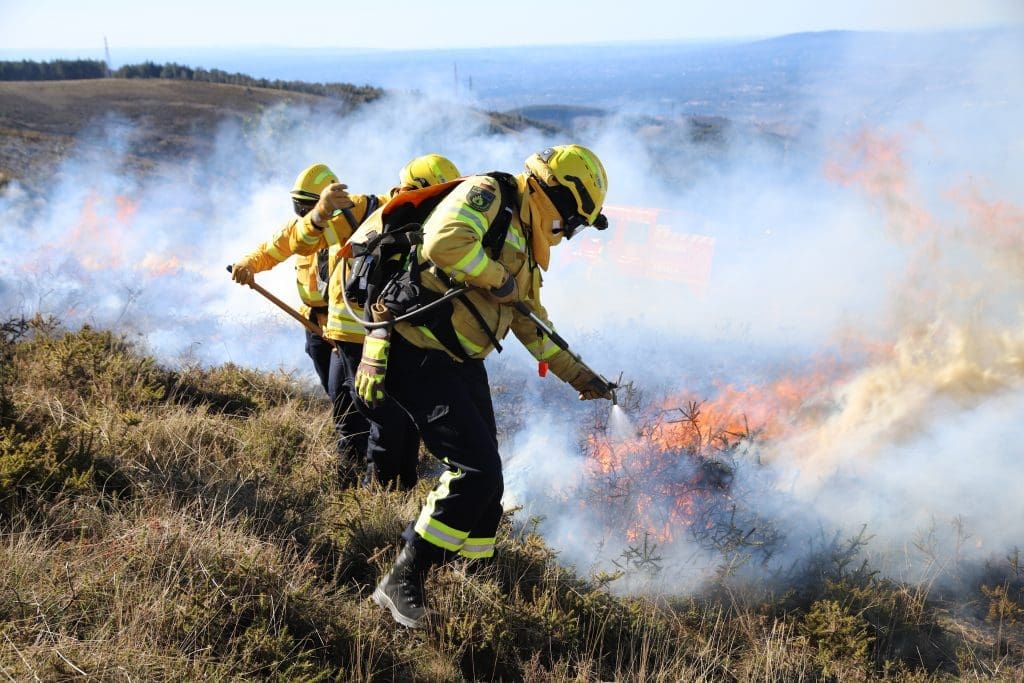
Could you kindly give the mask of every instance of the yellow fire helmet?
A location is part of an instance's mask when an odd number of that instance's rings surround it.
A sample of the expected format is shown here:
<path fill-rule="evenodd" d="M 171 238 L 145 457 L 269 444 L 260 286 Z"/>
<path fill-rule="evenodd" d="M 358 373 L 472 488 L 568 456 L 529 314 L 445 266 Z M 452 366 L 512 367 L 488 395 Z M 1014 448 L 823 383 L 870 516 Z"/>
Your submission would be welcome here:
<path fill-rule="evenodd" d="M 404 188 L 412 189 L 421 188 L 454 180 L 461 175 L 455 164 L 445 157 L 438 154 L 428 154 L 413 159 L 402 168 L 399 175 L 400 179 L 400 185 Z"/>
<path fill-rule="evenodd" d="M 305 201 L 317 201 L 324 188 L 331 184 L 339 182 L 337 177 L 324 163 L 316 163 L 303 170 L 297 177 L 290 194 L 293 199 Z"/>
<path fill-rule="evenodd" d="M 526 171 L 537 179 L 565 219 L 571 223 L 576 216 L 591 226 L 598 218 L 606 196 L 608 180 L 605 170 L 599 158 L 590 149 L 574 144 L 549 147 L 532 155 L 526 161 Z"/>

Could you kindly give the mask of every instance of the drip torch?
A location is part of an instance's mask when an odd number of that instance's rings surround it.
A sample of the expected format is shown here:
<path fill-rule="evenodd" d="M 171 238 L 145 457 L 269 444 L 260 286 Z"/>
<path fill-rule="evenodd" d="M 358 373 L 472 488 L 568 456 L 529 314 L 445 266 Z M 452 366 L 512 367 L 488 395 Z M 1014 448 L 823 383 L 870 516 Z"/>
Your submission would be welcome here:
<path fill-rule="evenodd" d="M 542 319 L 533 312 L 525 302 L 517 301 L 512 304 L 517 311 L 526 316 L 535 324 L 540 332 L 548 336 L 555 344 L 568 353 L 572 358 L 592 372 L 603 384 L 604 390 L 611 395 L 612 406 L 618 406 L 616 391 L 620 385 L 609 380 L 595 371 L 582 361 L 581 357 L 570 349 L 567 341 L 556 332 Z"/>

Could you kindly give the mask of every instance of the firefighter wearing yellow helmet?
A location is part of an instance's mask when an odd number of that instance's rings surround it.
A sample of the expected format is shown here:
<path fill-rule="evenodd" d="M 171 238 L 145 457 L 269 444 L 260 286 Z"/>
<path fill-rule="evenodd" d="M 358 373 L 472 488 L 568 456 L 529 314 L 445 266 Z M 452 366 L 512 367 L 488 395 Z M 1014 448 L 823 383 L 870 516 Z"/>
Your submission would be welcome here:
<path fill-rule="evenodd" d="M 444 183 L 458 178 L 460 174 L 455 165 L 448 159 L 438 154 L 428 154 L 413 159 L 400 170 L 400 190 L 419 189 Z"/>
<path fill-rule="evenodd" d="M 382 578 L 371 597 L 390 611 L 399 624 L 420 627 L 426 610 L 422 583 L 428 569 L 448 557 L 491 558 L 502 507 L 503 482 L 493 407 L 483 360 L 510 329 L 538 360 L 547 363 L 554 374 L 577 390 L 581 399 L 610 398 L 613 387 L 572 354 L 556 345 L 518 305 L 552 326 L 540 301 L 541 272 L 549 266 L 550 248 L 587 225 L 602 222 L 601 210 L 609 187 L 606 172 L 599 158 L 589 149 L 575 144 L 551 147 L 527 158 L 525 171 L 514 177 L 514 191 L 487 174 L 468 177 L 444 197 L 423 223 L 422 286 L 438 294 L 461 282 L 469 286 L 464 298 L 455 300 L 444 319 L 425 323 L 397 322 L 392 333 L 376 328 L 367 335 L 356 381 L 360 401 L 366 406 L 397 404 L 414 419 L 425 445 L 447 468 L 419 514 L 403 535 L 405 543 L 393 567 Z M 504 205 L 513 211 L 500 253 L 484 246 L 484 237 Z M 378 211 L 362 228 L 373 231 L 380 216 Z M 442 339 L 454 339 L 460 348 L 452 349 Z"/>
<path fill-rule="evenodd" d="M 354 406 L 346 380 L 351 384 L 351 372 L 347 377 L 340 359 L 345 358 L 353 371 L 360 358 L 364 328 L 346 313 L 341 315 L 330 307 L 329 280 L 337 260 L 337 250 L 353 232 L 388 197 L 381 195 L 350 194 L 327 165 L 317 162 L 299 173 L 290 192 L 295 215 L 270 239 L 261 244 L 232 267 L 232 278 L 240 284 L 252 284 L 255 273 L 271 269 L 294 255 L 298 292 L 303 305 L 302 313 L 323 330 L 322 337 L 307 330 L 305 347 L 323 387 L 331 399 L 339 457 L 339 479 L 342 486 L 356 486 L 364 476 L 368 444 L 369 422 Z"/>
<path fill-rule="evenodd" d="M 417 468 L 420 448 L 420 437 L 415 424 L 405 412 L 400 410 L 371 412 L 364 410 L 369 416 L 370 430 L 367 445 L 368 478 L 385 486 L 396 483 L 400 489 L 410 490 L 418 480 Z M 399 173 L 399 185 L 392 190 L 392 194 L 443 183 L 459 177 L 459 171 L 453 162 L 437 153 L 413 158 Z M 362 310 L 352 301 L 346 302 L 344 296 L 344 279 L 348 270 L 339 264 L 332 272 L 329 288 L 330 295 L 329 308 L 331 319 L 343 319 L 359 327 L 361 335 L 365 330 L 353 318 L 349 308 L 357 315 L 363 315 Z M 354 374 L 359 363 L 362 349 L 361 344 L 357 352 L 345 355 L 348 362 L 345 370 L 350 379 L 346 382 L 353 401 L 356 397 Z M 363 223 L 371 223 L 370 218 Z"/>
<path fill-rule="evenodd" d="M 344 486 L 356 485 L 362 479 L 409 489 L 416 483 L 419 439 L 414 426 L 405 415 L 397 416 L 386 429 L 380 422 L 367 419 L 353 404 L 355 370 L 360 360 L 365 329 L 348 311 L 351 306 L 360 315 L 359 307 L 343 300 L 343 287 L 336 282 L 343 269 L 339 267 L 339 248 L 374 210 L 387 201 L 388 196 L 348 194 L 347 188 L 325 164 L 316 163 L 303 170 L 296 178 L 291 193 L 296 218 L 291 219 L 276 235 L 232 267 L 232 277 L 241 284 L 251 284 L 254 273 L 271 269 L 292 255 L 296 257 L 297 285 L 305 314 L 324 330 L 322 337 L 307 331 L 306 349 L 332 402 Z M 455 165 L 446 158 L 435 154 L 413 159 L 401 171 L 399 189 L 405 189 L 406 169 L 416 170 L 429 183 L 438 181 L 437 172 L 459 177 Z"/>

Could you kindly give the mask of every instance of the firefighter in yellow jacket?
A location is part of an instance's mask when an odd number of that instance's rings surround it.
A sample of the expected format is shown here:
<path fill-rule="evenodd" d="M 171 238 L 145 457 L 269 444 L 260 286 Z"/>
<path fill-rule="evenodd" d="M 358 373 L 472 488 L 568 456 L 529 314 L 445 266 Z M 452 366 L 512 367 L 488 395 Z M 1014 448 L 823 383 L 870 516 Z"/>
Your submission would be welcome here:
<path fill-rule="evenodd" d="M 406 413 L 396 411 L 386 414 L 369 415 L 370 434 L 367 444 L 367 481 L 376 481 L 385 486 L 394 485 L 403 489 L 410 489 L 416 484 L 420 450 L 420 437 L 415 425 Z M 459 178 L 459 169 L 448 159 L 436 154 L 429 154 L 412 160 L 398 172 L 398 185 L 390 189 L 391 198 L 405 190 L 421 188 Z M 327 335 L 332 336 L 332 326 L 344 327 L 351 334 L 358 334 L 360 342 L 366 330 L 351 316 L 364 314 L 361 309 L 344 299 L 344 280 L 347 268 L 335 266 L 332 260 L 328 325 Z M 354 377 L 362 346 L 352 347 L 345 345 L 343 353 L 333 355 L 331 377 L 345 377 L 344 387 L 338 386 L 337 391 L 349 390 L 349 402 L 355 397 Z M 311 220 L 305 220 L 306 228 L 316 228 Z"/>
<path fill-rule="evenodd" d="M 373 412 L 365 411 L 369 416 L 369 437 L 367 445 L 367 479 L 386 486 L 396 484 L 399 488 L 409 490 L 416 484 L 420 439 L 416 426 L 407 413 L 399 409 Z M 453 162 L 438 154 L 428 154 L 413 159 L 402 168 L 399 174 L 399 185 L 391 190 L 392 196 L 404 191 L 423 188 L 457 179 L 460 174 Z M 348 270 L 337 266 L 332 272 L 329 303 L 330 319 L 344 320 L 346 324 L 354 324 L 362 335 L 365 331 L 360 323 L 355 323 L 347 308 L 352 307 L 355 315 L 363 315 L 362 309 L 344 300 L 344 281 Z M 347 361 L 345 374 L 353 378 L 346 385 L 355 399 L 354 373 L 360 362 L 361 346 L 342 358 L 336 357 L 333 362 Z"/>
<path fill-rule="evenodd" d="M 579 144 L 547 148 L 527 159 L 525 172 L 515 176 L 513 214 L 499 254 L 485 248 L 484 237 L 501 210 L 503 186 L 488 175 L 469 176 L 442 200 L 423 223 L 423 287 L 444 293 L 452 282 L 470 286 L 464 300 L 456 299 L 443 323 L 453 334 L 439 334 L 442 326 L 397 323 L 391 333 L 377 328 L 366 336 L 356 378 L 358 396 L 368 407 L 396 403 L 413 417 L 425 445 L 447 468 L 416 519 L 404 532 L 405 543 L 394 565 L 381 580 L 373 594 L 374 601 L 390 610 L 396 621 L 410 627 L 421 626 L 425 611 L 423 580 L 429 567 L 452 557 L 491 558 L 502 510 L 503 483 L 493 407 L 483 360 L 510 329 L 538 360 L 546 361 L 554 374 L 577 390 L 581 399 L 611 398 L 613 386 L 547 337 L 532 320 L 512 305 L 520 301 L 554 330 L 540 301 L 541 272 L 549 265 L 550 248 L 585 226 L 597 222 L 607 191 L 607 175 L 597 155 Z M 363 230 L 372 230 L 380 212 L 369 218 Z M 451 349 L 440 337 L 457 340 L 460 348 Z M 387 317 L 379 303 L 372 307 L 376 317 Z"/>
<path fill-rule="evenodd" d="M 321 383 L 331 399 L 339 457 L 339 475 L 342 486 L 357 485 L 364 476 L 370 426 L 368 420 L 354 407 L 350 388 L 353 374 L 343 372 L 346 364 L 338 362 L 346 358 L 353 371 L 359 360 L 364 330 L 358 322 L 329 305 L 330 297 L 327 284 L 335 264 L 338 247 L 346 241 L 363 220 L 389 197 L 381 195 L 348 194 L 346 187 L 325 164 L 317 163 L 306 168 L 297 176 L 291 192 L 295 216 L 271 238 L 232 267 L 232 279 L 241 284 L 251 284 L 255 273 L 267 271 L 295 254 L 297 285 L 305 314 L 324 330 L 322 337 L 306 331 L 306 352 L 310 355 Z"/>

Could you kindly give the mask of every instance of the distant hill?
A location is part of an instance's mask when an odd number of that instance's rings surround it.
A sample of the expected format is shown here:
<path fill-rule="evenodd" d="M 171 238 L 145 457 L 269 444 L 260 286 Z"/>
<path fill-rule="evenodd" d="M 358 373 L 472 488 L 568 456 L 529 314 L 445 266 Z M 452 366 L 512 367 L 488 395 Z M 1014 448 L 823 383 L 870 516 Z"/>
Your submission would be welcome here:
<path fill-rule="evenodd" d="M 220 123 L 228 119 L 242 120 L 276 104 L 292 103 L 343 113 L 351 107 L 344 102 L 328 98 L 285 91 L 229 85 L 153 79 L 93 79 L 69 81 L 0 82 L 0 174 L 7 178 L 19 178 L 31 184 L 67 154 L 77 143 L 76 138 L 86 127 L 113 115 L 139 126 L 127 152 L 129 165 L 141 169 L 148 168 L 157 157 L 186 157 L 199 151 L 208 143 L 209 137 Z"/>
<path fill-rule="evenodd" d="M 608 111 L 602 108 L 570 105 L 535 105 L 521 107 L 511 110 L 509 114 L 533 120 L 545 122 L 560 127 L 571 127 L 578 119 L 595 118 L 602 118 L 608 115 Z"/>
<path fill-rule="evenodd" d="M 189 157 L 204 151 L 217 127 L 227 120 L 244 121 L 275 105 L 293 104 L 340 116 L 349 112 L 356 105 L 336 98 L 273 89 L 166 79 L 90 79 L 68 81 L 0 82 L 0 186 L 15 178 L 30 186 L 44 185 L 54 166 L 82 141 L 80 134 L 90 126 L 109 117 L 115 117 L 137 126 L 126 151 L 126 163 L 131 170 L 144 171 L 152 167 L 156 159 Z M 519 129 L 532 124 L 519 116 L 480 112 L 497 132 Z"/>

